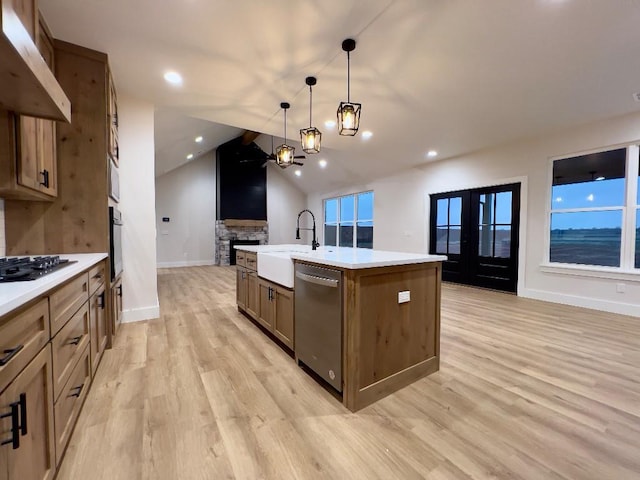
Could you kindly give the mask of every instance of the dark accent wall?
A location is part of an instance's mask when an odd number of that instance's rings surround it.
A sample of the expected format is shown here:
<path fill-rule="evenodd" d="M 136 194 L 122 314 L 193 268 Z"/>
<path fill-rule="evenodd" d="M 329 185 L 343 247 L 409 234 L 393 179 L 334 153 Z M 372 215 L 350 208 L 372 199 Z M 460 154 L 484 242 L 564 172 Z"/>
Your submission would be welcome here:
<path fill-rule="evenodd" d="M 264 165 L 267 160 L 267 154 L 254 143 L 243 145 L 242 136 L 219 146 L 216 151 L 217 187 L 217 219 L 267 220 L 267 170 Z"/>

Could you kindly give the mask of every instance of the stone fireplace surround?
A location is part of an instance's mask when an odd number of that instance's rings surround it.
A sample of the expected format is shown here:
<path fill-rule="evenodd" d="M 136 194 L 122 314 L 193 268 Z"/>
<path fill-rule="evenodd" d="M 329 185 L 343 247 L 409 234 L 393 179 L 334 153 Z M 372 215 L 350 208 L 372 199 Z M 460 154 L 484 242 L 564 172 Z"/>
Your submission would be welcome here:
<path fill-rule="evenodd" d="M 257 220 L 242 220 L 228 219 L 226 220 L 217 220 L 215 228 L 216 245 L 215 258 L 216 265 L 222 265 L 220 266 L 230 265 L 230 242 L 232 239 L 241 240 L 258 240 L 260 245 L 268 244 L 268 225 L 267 221 Z"/>

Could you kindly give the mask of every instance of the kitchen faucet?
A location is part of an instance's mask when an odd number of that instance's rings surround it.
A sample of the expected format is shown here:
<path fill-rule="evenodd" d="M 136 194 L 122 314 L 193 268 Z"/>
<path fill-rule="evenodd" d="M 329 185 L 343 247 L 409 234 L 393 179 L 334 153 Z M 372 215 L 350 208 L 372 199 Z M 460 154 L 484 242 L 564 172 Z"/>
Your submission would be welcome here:
<path fill-rule="evenodd" d="M 312 250 L 316 250 L 320 245 L 316 237 L 316 227 L 315 216 L 309 209 L 305 209 L 299 212 L 297 219 L 296 234 L 296 239 L 300 239 L 300 230 L 312 230 L 313 234 L 312 242 L 311 247 L 312 245 Z M 312 215 L 313 223 L 313 229 L 307 228 L 300 228 L 299 223 L 301 215 L 306 212 Z"/>

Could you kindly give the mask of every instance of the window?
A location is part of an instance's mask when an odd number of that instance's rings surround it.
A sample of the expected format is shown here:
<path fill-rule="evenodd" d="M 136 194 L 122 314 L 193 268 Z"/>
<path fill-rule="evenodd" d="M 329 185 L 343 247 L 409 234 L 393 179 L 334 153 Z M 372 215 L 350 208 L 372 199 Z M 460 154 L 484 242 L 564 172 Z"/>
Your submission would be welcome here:
<path fill-rule="evenodd" d="M 436 253 L 448 255 L 451 254 L 460 254 L 461 229 L 462 221 L 462 198 L 460 197 L 437 199 Z"/>
<path fill-rule="evenodd" d="M 324 203 L 324 245 L 366 248 L 373 248 L 373 191 L 326 199 Z"/>
<path fill-rule="evenodd" d="M 551 263 L 573 264 L 620 268 L 624 270 L 640 268 L 639 255 L 640 197 L 638 191 L 638 146 L 623 148 L 557 160 L 553 162 L 553 179 L 551 197 L 549 259 Z"/>

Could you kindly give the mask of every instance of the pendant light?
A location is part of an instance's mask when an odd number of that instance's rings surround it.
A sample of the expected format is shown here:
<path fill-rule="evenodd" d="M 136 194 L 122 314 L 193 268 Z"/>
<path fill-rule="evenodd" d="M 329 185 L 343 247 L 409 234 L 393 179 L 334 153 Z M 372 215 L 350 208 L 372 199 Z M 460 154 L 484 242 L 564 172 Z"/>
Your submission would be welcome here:
<path fill-rule="evenodd" d="M 347 39 L 342 42 L 342 47 L 343 51 L 347 52 L 348 68 L 347 82 L 348 90 L 347 102 L 341 102 L 337 111 L 337 115 L 338 131 L 341 136 L 354 136 L 358 132 L 361 108 L 361 104 L 357 103 L 352 103 L 350 100 L 350 52 L 355 49 L 356 43 L 354 39 Z"/>
<path fill-rule="evenodd" d="M 287 145 L 286 132 L 286 115 L 287 111 L 290 107 L 290 104 L 286 102 L 282 102 L 280 105 L 284 112 L 284 143 L 276 148 L 276 164 L 282 168 L 286 168 L 292 165 L 294 161 L 295 152 L 295 148 Z"/>
<path fill-rule="evenodd" d="M 316 127 L 312 127 L 312 86 L 316 85 L 317 81 L 315 77 L 306 77 L 305 81 L 309 88 L 310 95 L 309 114 L 310 121 L 309 122 L 309 128 L 303 129 L 300 130 L 301 142 L 303 151 L 309 154 L 320 153 L 321 138 L 322 134 Z"/>

